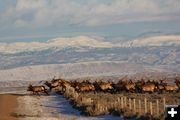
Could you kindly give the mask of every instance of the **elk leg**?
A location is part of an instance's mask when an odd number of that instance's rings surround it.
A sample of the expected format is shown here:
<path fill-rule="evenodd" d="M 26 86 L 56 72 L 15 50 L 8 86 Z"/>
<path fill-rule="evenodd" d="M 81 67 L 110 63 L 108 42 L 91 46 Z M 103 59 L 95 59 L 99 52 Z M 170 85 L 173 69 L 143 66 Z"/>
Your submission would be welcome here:
<path fill-rule="evenodd" d="M 176 93 L 178 93 L 180 89 L 178 89 L 177 88 Z"/>
<path fill-rule="evenodd" d="M 47 91 L 45 89 L 44 92 L 48 95 L 49 95 Z"/>
<path fill-rule="evenodd" d="M 52 89 L 52 87 L 50 87 L 50 92 Z"/>
<path fill-rule="evenodd" d="M 39 92 L 36 92 L 38 96 L 40 96 Z"/>
<path fill-rule="evenodd" d="M 158 90 L 158 94 L 161 94 L 162 92 L 162 90 Z"/>

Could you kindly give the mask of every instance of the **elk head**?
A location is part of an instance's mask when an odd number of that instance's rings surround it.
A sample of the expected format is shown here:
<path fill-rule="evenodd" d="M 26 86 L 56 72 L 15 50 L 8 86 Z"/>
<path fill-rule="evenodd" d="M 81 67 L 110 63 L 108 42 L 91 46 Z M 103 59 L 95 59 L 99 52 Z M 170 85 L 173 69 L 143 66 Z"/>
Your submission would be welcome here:
<path fill-rule="evenodd" d="M 27 91 L 31 91 L 33 87 L 30 83 L 27 90 Z"/>

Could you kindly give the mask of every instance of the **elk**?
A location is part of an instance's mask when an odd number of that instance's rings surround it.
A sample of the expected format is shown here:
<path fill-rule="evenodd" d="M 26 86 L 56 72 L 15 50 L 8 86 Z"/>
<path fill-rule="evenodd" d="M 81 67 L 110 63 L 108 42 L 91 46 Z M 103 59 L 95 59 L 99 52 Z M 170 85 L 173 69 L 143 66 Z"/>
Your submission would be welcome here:
<path fill-rule="evenodd" d="M 128 81 L 130 82 L 125 81 L 125 90 L 127 91 L 134 92 L 135 90 L 135 83 L 132 82 L 132 80 Z"/>
<path fill-rule="evenodd" d="M 91 91 L 95 91 L 95 86 L 87 80 L 82 80 L 81 82 L 77 82 L 77 81 L 72 82 L 72 87 L 74 87 L 76 91 L 80 92 L 84 92 L 87 91 L 85 92 Z"/>
<path fill-rule="evenodd" d="M 160 82 L 157 86 L 159 91 L 162 92 L 164 90 L 169 92 L 178 91 L 178 84 L 176 80 L 175 83 L 177 84 L 169 84 L 168 86 L 168 84 L 163 81 L 165 80 L 160 80 Z"/>
<path fill-rule="evenodd" d="M 107 82 L 101 82 L 103 83 L 99 83 L 99 87 L 101 91 L 105 91 L 104 92 L 109 90 L 113 90 L 113 84 L 111 82 L 105 83 Z"/>
<path fill-rule="evenodd" d="M 176 78 L 175 81 L 175 82 L 178 87 L 179 90 L 180 88 L 180 80 Z"/>
<path fill-rule="evenodd" d="M 99 92 L 100 90 L 99 82 L 97 81 L 96 81 L 92 83 L 95 88 L 96 92 Z"/>
<path fill-rule="evenodd" d="M 85 83 L 82 84 L 82 83 L 78 85 L 74 88 L 79 92 L 85 92 L 86 90 L 86 92 L 90 91 L 94 91 L 95 89 L 94 85 Z"/>
<path fill-rule="evenodd" d="M 163 81 L 165 80 L 161 80 L 158 82 L 156 82 L 157 88 L 159 93 L 162 93 L 164 90 L 165 89 L 164 86 L 168 84 Z"/>
<path fill-rule="evenodd" d="M 54 88 L 56 88 L 60 86 L 61 85 L 60 81 L 54 81 L 48 82 L 47 80 L 44 84 L 49 87 L 50 91 L 51 90 Z"/>
<path fill-rule="evenodd" d="M 40 85 L 42 86 L 32 86 L 31 83 L 28 87 L 27 91 L 32 91 L 34 95 L 35 94 L 41 95 L 38 93 L 43 92 L 47 94 L 49 93 L 45 90 L 48 90 L 44 87 L 46 86 Z"/>
<path fill-rule="evenodd" d="M 113 83 L 114 91 L 114 92 L 118 92 L 126 90 L 125 86 L 127 83 L 127 81 L 125 81 L 119 80 L 118 83 L 114 84 Z"/>
<path fill-rule="evenodd" d="M 141 92 L 142 91 L 142 87 L 145 83 L 144 79 L 140 79 L 142 80 L 138 80 L 135 84 L 136 92 Z"/>
<path fill-rule="evenodd" d="M 141 92 L 146 92 L 153 93 L 156 89 L 157 91 L 158 86 L 157 88 L 157 82 L 153 81 L 155 80 L 151 81 L 149 80 L 144 84 L 143 84 L 141 88 Z"/>
<path fill-rule="evenodd" d="M 142 92 L 151 92 L 151 93 L 155 91 L 156 88 L 157 90 L 157 87 L 153 84 L 146 84 L 142 86 Z"/>
<path fill-rule="evenodd" d="M 169 92 L 177 91 L 178 90 L 178 86 L 176 85 L 166 85 L 165 84 L 164 89 Z"/>
<path fill-rule="evenodd" d="M 65 92 L 68 87 L 72 87 L 70 82 L 65 80 L 61 80 L 61 85 L 63 89 L 62 91 Z"/>
<path fill-rule="evenodd" d="M 135 92 L 136 86 L 136 84 L 131 81 L 133 80 L 128 81 L 127 79 L 124 81 L 120 80 L 117 84 L 114 84 L 114 88 L 116 92 L 122 91 L 126 91 L 129 92 L 127 91 L 134 92 Z"/>

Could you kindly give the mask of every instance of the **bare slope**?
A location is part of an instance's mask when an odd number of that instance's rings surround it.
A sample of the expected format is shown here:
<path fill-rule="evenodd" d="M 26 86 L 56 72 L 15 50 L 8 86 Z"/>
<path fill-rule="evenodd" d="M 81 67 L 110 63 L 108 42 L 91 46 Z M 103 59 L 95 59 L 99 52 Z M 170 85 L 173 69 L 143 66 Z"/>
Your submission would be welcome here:
<path fill-rule="evenodd" d="M 137 64 L 131 64 L 124 62 L 117 62 L 108 61 L 104 62 L 86 62 L 82 63 L 64 64 L 52 64 L 44 65 L 30 66 L 15 68 L 14 69 L 0 70 L 0 81 L 11 81 L 22 80 L 31 81 L 36 80 L 34 81 L 41 80 L 45 80 L 52 79 L 55 75 L 56 77 L 73 78 L 89 77 L 100 76 L 106 76 L 123 75 L 139 73 L 152 71 L 155 72 L 172 72 L 178 70 L 173 68 L 161 66 L 157 67 L 151 66 L 144 66 Z"/>
<path fill-rule="evenodd" d="M 137 71 L 143 71 L 144 69 L 139 65 L 130 64 L 118 62 L 112 62 L 108 61 L 106 62 L 89 62 L 85 63 L 65 64 L 57 64 L 41 65 L 33 66 L 21 67 L 13 69 L 1 70 L 0 73 L 0 81 L 15 80 L 28 80 L 26 81 L 33 80 L 45 80 L 50 79 L 55 76 L 58 77 L 72 78 L 76 78 L 90 76 L 95 76 L 110 75 L 114 75 L 127 74 L 134 73 Z"/>

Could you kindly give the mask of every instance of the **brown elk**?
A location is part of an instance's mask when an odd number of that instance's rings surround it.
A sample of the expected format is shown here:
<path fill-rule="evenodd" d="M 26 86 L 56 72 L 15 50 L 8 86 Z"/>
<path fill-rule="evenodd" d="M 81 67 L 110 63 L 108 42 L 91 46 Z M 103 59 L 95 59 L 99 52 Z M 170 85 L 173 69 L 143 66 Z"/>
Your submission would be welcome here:
<path fill-rule="evenodd" d="M 136 86 L 136 84 L 131 81 L 133 80 L 128 81 L 127 79 L 123 81 L 121 80 L 116 84 L 114 84 L 114 88 L 116 92 L 123 91 L 131 92 L 135 92 Z"/>
<path fill-rule="evenodd" d="M 77 80 L 73 80 L 75 81 L 71 81 L 71 86 L 75 88 L 79 83 Z"/>
<path fill-rule="evenodd" d="M 49 87 L 50 91 L 51 90 L 54 88 L 60 87 L 61 83 L 61 81 L 53 81 L 49 82 L 47 80 L 44 84 Z"/>
<path fill-rule="evenodd" d="M 76 91 L 80 92 L 84 92 L 93 91 L 95 90 L 95 88 L 93 84 L 82 83 L 80 84 L 75 87 Z"/>
<path fill-rule="evenodd" d="M 87 80 L 82 80 L 78 82 L 77 81 L 73 81 L 71 84 L 71 86 L 75 88 L 76 91 L 81 92 L 86 92 L 84 91 L 88 92 L 91 91 L 95 91 L 95 86 Z"/>
<path fill-rule="evenodd" d="M 72 87 L 70 82 L 65 80 L 61 80 L 61 85 L 63 89 L 62 91 L 65 92 L 67 88 Z"/>
<path fill-rule="evenodd" d="M 124 86 L 123 87 L 122 81 L 119 81 L 119 82 L 113 85 L 114 91 L 116 93 L 122 91 Z"/>
<path fill-rule="evenodd" d="M 126 91 L 135 92 L 136 87 L 135 89 L 135 83 L 132 82 L 132 80 L 128 81 L 130 82 L 126 81 L 125 81 L 124 85 L 125 83 L 125 89 Z"/>
<path fill-rule="evenodd" d="M 160 80 L 160 84 L 159 82 L 157 86 L 159 88 L 157 89 L 161 92 L 164 91 L 171 92 L 179 90 L 178 89 L 178 83 L 176 83 L 177 81 L 174 82 L 177 84 L 169 84 L 168 86 L 168 84 L 163 81 L 165 80 Z"/>
<path fill-rule="evenodd" d="M 161 93 L 165 90 L 165 87 L 163 87 L 167 85 L 168 84 L 163 81 L 165 80 L 161 80 L 158 82 L 156 82 L 158 92 Z"/>
<path fill-rule="evenodd" d="M 180 88 L 180 80 L 176 78 L 175 81 L 175 82 L 178 87 L 179 90 Z"/>
<path fill-rule="evenodd" d="M 147 92 L 152 93 L 159 88 L 156 86 L 158 85 L 157 82 L 153 81 L 155 80 L 151 81 L 149 80 L 144 84 L 143 84 L 141 88 L 141 92 Z"/>
<path fill-rule="evenodd" d="M 142 91 L 142 87 L 145 83 L 144 79 L 140 79 L 142 80 L 138 80 L 135 84 L 136 90 L 136 92 L 141 92 Z"/>
<path fill-rule="evenodd" d="M 113 90 L 113 83 L 109 82 L 108 83 L 104 82 L 100 82 L 102 83 L 99 83 L 99 87 L 101 91 L 105 91 L 104 92 L 109 90 Z"/>
<path fill-rule="evenodd" d="M 176 85 L 166 85 L 165 84 L 164 89 L 169 92 L 177 91 L 178 90 L 178 86 Z"/>
<path fill-rule="evenodd" d="M 142 92 L 151 92 L 151 93 L 155 91 L 157 88 L 158 87 L 154 84 L 146 84 L 142 86 Z"/>
<path fill-rule="evenodd" d="M 35 94 L 41 95 L 38 93 L 43 92 L 47 94 L 49 93 L 45 90 L 47 90 L 44 85 L 43 87 L 42 85 L 40 86 L 32 86 L 31 83 L 28 87 L 27 91 L 32 91 L 34 95 Z"/>

